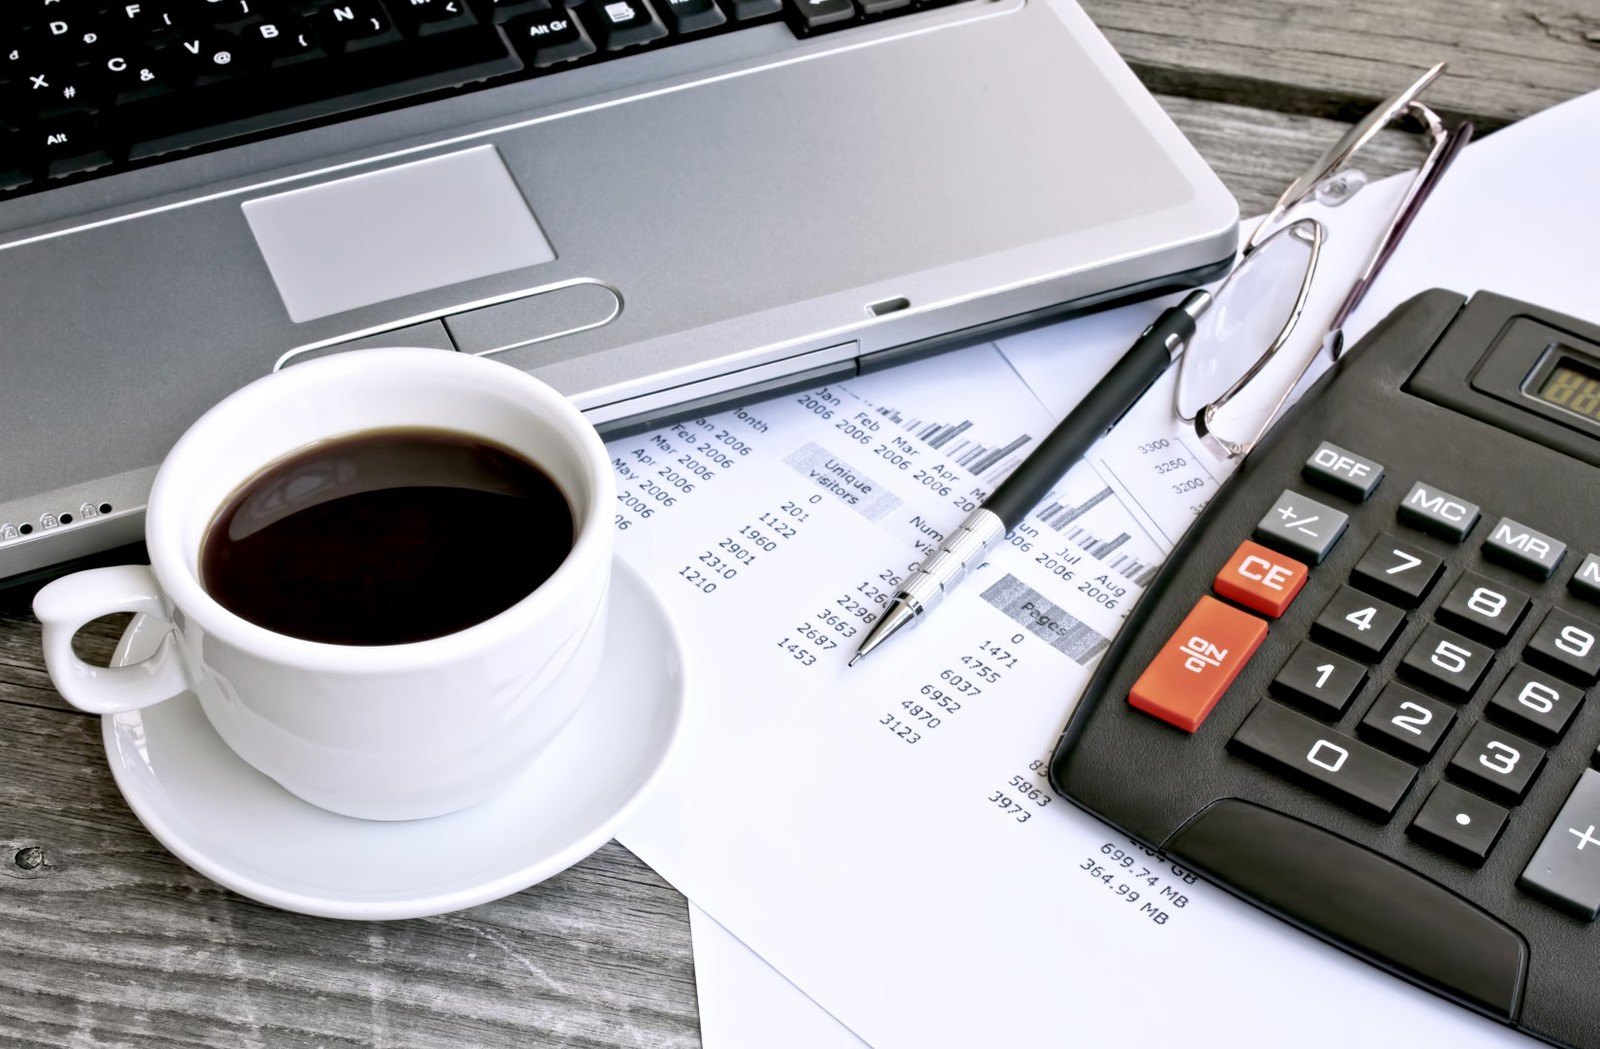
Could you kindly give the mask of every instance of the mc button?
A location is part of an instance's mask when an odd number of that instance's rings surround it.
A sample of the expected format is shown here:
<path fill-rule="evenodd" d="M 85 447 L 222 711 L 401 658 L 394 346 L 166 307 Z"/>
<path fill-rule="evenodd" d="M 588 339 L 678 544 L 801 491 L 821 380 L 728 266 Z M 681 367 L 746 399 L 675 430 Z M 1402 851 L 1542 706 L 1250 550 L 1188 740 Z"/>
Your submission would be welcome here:
<path fill-rule="evenodd" d="M 1415 482 L 1402 502 L 1398 512 L 1401 519 L 1423 530 L 1455 542 L 1463 541 L 1479 518 L 1480 512 L 1478 506 L 1422 482 Z"/>

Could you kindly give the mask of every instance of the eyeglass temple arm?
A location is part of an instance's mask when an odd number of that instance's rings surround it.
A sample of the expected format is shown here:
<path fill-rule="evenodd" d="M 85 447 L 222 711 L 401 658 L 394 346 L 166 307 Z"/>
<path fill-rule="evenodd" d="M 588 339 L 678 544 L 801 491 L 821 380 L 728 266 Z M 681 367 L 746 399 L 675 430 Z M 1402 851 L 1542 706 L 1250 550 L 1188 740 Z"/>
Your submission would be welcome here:
<path fill-rule="evenodd" d="M 1446 134 L 1425 165 L 1426 169 L 1417 178 L 1409 195 L 1391 223 L 1366 269 L 1354 283 L 1329 326 L 1330 335 L 1341 331 L 1345 322 L 1361 301 L 1394 252 L 1421 208 L 1438 184 L 1443 175 L 1472 137 L 1474 128 L 1470 122 L 1465 122 Z M 1413 102 L 1412 109 L 1422 111 L 1418 115 L 1431 125 L 1437 125 L 1438 118 L 1424 106 Z M 1332 351 L 1335 360 L 1343 354 L 1342 337 L 1333 340 Z"/>
<path fill-rule="evenodd" d="M 1380 104 L 1354 125 L 1287 188 L 1248 239 L 1243 249 L 1245 255 L 1257 248 L 1268 230 L 1292 207 L 1311 193 L 1314 187 L 1343 165 L 1350 157 L 1410 106 L 1445 70 L 1445 63 L 1439 62 L 1426 71 L 1407 88 Z"/>

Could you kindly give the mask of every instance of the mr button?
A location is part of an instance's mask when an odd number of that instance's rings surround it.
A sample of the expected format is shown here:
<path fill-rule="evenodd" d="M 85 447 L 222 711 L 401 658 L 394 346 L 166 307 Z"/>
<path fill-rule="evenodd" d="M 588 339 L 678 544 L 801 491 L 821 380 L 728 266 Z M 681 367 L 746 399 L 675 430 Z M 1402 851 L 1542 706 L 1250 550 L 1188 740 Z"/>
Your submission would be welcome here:
<path fill-rule="evenodd" d="M 1280 617 L 1306 583 L 1308 570 L 1305 565 L 1246 539 L 1215 578 L 1213 588 L 1218 594 L 1274 618 Z"/>
<path fill-rule="evenodd" d="M 1189 733 L 1196 731 L 1266 637 L 1267 625 L 1264 621 L 1204 595 L 1131 688 L 1128 703 Z"/>

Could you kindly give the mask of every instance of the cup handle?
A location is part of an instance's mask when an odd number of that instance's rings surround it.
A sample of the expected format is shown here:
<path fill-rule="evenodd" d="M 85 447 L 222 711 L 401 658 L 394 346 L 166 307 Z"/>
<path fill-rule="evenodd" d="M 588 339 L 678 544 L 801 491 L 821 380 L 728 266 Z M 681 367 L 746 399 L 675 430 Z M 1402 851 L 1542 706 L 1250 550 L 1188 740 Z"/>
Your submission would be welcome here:
<path fill-rule="evenodd" d="M 33 611 L 43 625 L 43 651 L 50 678 L 65 700 L 86 713 L 105 715 L 140 709 L 187 691 L 190 685 L 179 661 L 166 600 L 148 565 L 125 565 L 84 571 L 55 580 L 41 589 L 34 598 Z M 72 648 L 72 637 L 89 621 L 116 612 L 131 612 L 156 618 L 169 629 L 155 653 L 146 660 L 124 667 L 95 667 L 78 658 Z"/>

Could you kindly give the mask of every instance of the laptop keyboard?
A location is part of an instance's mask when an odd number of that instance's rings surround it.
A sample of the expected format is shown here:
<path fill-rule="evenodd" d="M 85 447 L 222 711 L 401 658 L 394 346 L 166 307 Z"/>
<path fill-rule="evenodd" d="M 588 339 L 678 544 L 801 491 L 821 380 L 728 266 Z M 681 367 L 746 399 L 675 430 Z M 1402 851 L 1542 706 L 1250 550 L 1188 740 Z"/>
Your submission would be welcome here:
<path fill-rule="evenodd" d="M 117 0 L 0 0 L 0 200 L 147 164 L 167 157 L 300 128 L 349 114 L 520 80 L 765 22 L 782 21 L 802 37 L 954 2 L 947 0 Z"/>

